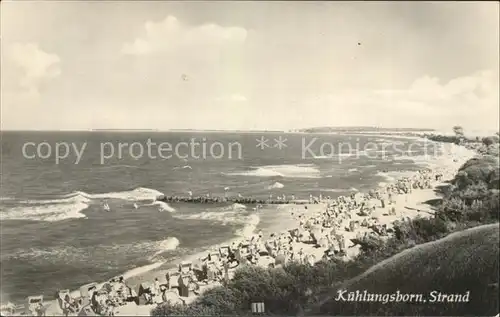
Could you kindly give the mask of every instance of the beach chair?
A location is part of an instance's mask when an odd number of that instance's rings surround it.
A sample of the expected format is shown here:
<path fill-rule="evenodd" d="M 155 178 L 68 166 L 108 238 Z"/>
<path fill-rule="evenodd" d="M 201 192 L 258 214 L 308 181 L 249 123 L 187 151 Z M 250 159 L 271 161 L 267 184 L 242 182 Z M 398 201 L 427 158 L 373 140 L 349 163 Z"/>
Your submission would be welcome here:
<path fill-rule="evenodd" d="M 207 274 L 206 279 L 209 281 L 215 281 L 216 279 L 217 267 L 216 262 L 212 261 L 208 261 L 206 264 L 206 270 Z"/>
<path fill-rule="evenodd" d="M 16 305 L 14 305 L 14 304 L 10 302 L 6 304 L 1 306 L 0 310 L 0 314 L 3 316 L 13 316 L 15 312 Z M 24 304 L 22 307 L 24 308 Z"/>
<path fill-rule="evenodd" d="M 65 299 L 66 295 L 70 296 L 71 299 L 71 295 L 69 290 L 67 289 L 63 289 L 65 290 L 59 290 L 58 293 L 58 297 L 63 300 Z"/>
<path fill-rule="evenodd" d="M 179 296 L 182 297 L 189 297 L 190 291 L 193 291 L 199 289 L 199 286 L 193 281 L 192 276 L 192 275 L 188 273 L 186 274 L 182 274 L 180 275 L 178 280 L 179 288 Z"/>
<path fill-rule="evenodd" d="M 356 225 L 354 220 L 353 220 L 349 222 L 349 230 L 350 232 L 354 232 L 356 228 Z"/>
<path fill-rule="evenodd" d="M 140 304 L 141 303 L 140 299 L 142 298 L 144 299 L 144 303 L 145 305 L 152 304 L 153 302 L 152 286 L 150 283 L 144 282 L 139 285 L 138 294 Z"/>
<path fill-rule="evenodd" d="M 140 296 L 146 293 L 151 293 L 151 291 L 152 285 L 150 283 L 144 282 L 139 285 L 138 296 Z"/>
<path fill-rule="evenodd" d="M 32 316 L 39 316 L 38 311 L 40 308 L 41 306 L 43 309 L 43 295 L 37 295 L 35 296 L 29 296 L 27 299 L 27 307 Z"/>
<path fill-rule="evenodd" d="M 82 298 L 85 297 L 89 297 L 91 296 L 93 292 L 97 290 L 97 283 L 93 282 L 82 286 L 81 288 L 80 286 L 80 295 Z"/>
<path fill-rule="evenodd" d="M 230 252 L 231 254 L 230 247 L 228 245 L 224 245 L 219 248 L 219 253 L 222 258 L 227 257 L 229 257 Z"/>
<path fill-rule="evenodd" d="M 241 245 L 239 249 L 241 257 L 242 256 L 248 256 L 250 252 L 250 245 L 249 243 L 245 243 Z"/>
<path fill-rule="evenodd" d="M 219 252 L 210 252 L 209 255 L 209 260 L 215 263 L 217 263 L 221 261 L 221 257 Z"/>
<path fill-rule="evenodd" d="M 179 267 L 179 271 L 181 274 L 190 272 L 191 270 L 192 272 L 193 263 L 190 261 L 184 261 L 180 263 L 178 269 Z"/>
<path fill-rule="evenodd" d="M 178 280 L 179 280 L 180 272 L 176 271 L 167 271 L 166 276 L 167 283 L 168 285 L 168 289 L 177 288 L 179 287 Z"/>
<path fill-rule="evenodd" d="M 13 316 L 13 315 L 17 316 L 22 315 L 26 315 L 27 313 L 27 308 L 25 304 L 18 304 L 13 307 L 13 313 L 11 314 L 7 314 L 7 316 Z"/>
<path fill-rule="evenodd" d="M 288 231 L 291 237 L 293 238 L 297 238 L 299 235 L 299 229 L 297 228 L 293 229 L 292 229 Z"/>
<path fill-rule="evenodd" d="M 97 290 L 97 283 L 93 282 L 82 286 L 80 288 L 80 297 L 82 301 L 82 305 L 86 307 L 89 303 L 90 305 L 90 299 L 93 292 Z"/>

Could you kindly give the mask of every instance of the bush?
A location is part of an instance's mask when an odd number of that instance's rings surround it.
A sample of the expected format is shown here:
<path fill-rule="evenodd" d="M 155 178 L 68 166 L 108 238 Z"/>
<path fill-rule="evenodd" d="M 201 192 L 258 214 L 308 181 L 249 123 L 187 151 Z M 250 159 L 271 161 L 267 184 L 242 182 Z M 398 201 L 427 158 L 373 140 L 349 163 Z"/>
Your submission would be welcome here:
<path fill-rule="evenodd" d="M 210 307 L 193 304 L 189 305 L 165 303 L 154 308 L 151 312 L 151 316 L 218 316 L 221 314 L 217 314 L 217 312 Z"/>
<path fill-rule="evenodd" d="M 425 134 L 424 137 L 432 141 L 438 142 L 449 143 L 459 144 L 461 142 L 461 138 L 455 135 L 451 136 L 441 135 L 429 134 Z"/>
<path fill-rule="evenodd" d="M 486 146 L 489 146 L 495 144 L 499 142 L 499 137 L 495 135 L 496 136 L 492 136 L 486 137 L 482 139 L 482 143 Z"/>
<path fill-rule="evenodd" d="M 464 164 L 459 170 L 453 182 L 454 185 L 461 189 L 465 189 L 465 188 L 474 184 L 484 184 L 488 187 L 495 188 L 498 184 L 499 167 L 499 163 L 498 159 L 492 156 L 486 156 L 481 158 L 475 158 L 471 159 Z"/>

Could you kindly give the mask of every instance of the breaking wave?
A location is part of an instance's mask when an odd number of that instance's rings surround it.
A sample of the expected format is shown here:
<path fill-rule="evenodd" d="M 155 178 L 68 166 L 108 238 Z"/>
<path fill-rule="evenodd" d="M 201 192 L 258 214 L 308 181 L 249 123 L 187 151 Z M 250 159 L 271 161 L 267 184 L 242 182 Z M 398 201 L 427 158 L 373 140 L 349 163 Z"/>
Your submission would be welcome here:
<path fill-rule="evenodd" d="M 224 207 L 216 211 L 206 211 L 194 214 L 175 214 L 174 217 L 179 219 L 198 220 L 208 220 L 220 222 L 224 225 L 231 224 L 242 225 L 243 227 L 236 230 L 235 234 L 240 237 L 246 237 L 252 234 L 255 230 L 260 222 L 260 218 L 258 214 L 248 212 L 245 205 L 235 203 L 230 206 Z"/>
<path fill-rule="evenodd" d="M 350 192 L 356 192 L 359 190 L 353 187 L 352 187 L 348 189 L 323 189 L 320 191 L 331 192 L 337 193 Z"/>
<path fill-rule="evenodd" d="M 269 186 L 268 185 L 268 189 L 280 189 L 284 187 L 284 185 L 282 183 L 276 182 L 275 183 Z"/>
<path fill-rule="evenodd" d="M 153 200 L 162 193 L 154 189 L 140 187 L 133 190 L 127 191 L 92 194 L 80 191 L 75 192 L 50 199 L 30 200 L 24 200 L 19 202 L 20 206 L 9 208 L 0 213 L 0 220 L 25 220 L 55 222 L 70 219 L 86 218 L 82 212 L 97 200 L 108 199 L 116 199 L 132 201 L 138 201 Z M 162 207 L 168 211 L 173 211 L 173 208 L 167 205 Z"/>
<path fill-rule="evenodd" d="M 191 171 L 192 167 L 189 165 L 185 165 L 181 167 L 176 167 L 172 168 L 175 170 L 186 169 L 190 169 Z"/>
<path fill-rule="evenodd" d="M 2 257 L 31 260 L 35 261 L 40 258 L 42 258 L 56 264 L 62 263 L 66 264 L 77 263 L 84 261 L 88 263 L 101 263 L 96 260 L 104 255 L 108 258 L 112 258 L 118 261 L 120 257 L 126 254 L 136 253 L 147 256 L 154 257 L 164 252 L 175 250 L 179 246 L 180 242 L 176 237 L 169 237 L 165 239 L 157 241 L 146 241 L 137 243 L 93 246 L 85 248 L 80 248 L 72 246 L 60 246 L 40 249 L 36 248 L 22 249 L 13 254 L 7 255 L 2 255 Z M 113 265 L 112 260 L 109 265 Z"/>
<path fill-rule="evenodd" d="M 150 206 L 152 205 L 159 206 L 159 211 L 175 212 L 176 210 L 167 203 L 160 201 L 154 201 L 154 202 L 148 205 L 144 205 L 146 206 Z"/>
<path fill-rule="evenodd" d="M 298 164 L 296 165 L 270 165 L 266 166 L 256 167 L 249 171 L 245 171 L 228 173 L 227 175 L 249 176 L 254 177 L 272 177 L 295 178 L 321 178 L 320 172 L 316 166 L 312 164 Z"/>

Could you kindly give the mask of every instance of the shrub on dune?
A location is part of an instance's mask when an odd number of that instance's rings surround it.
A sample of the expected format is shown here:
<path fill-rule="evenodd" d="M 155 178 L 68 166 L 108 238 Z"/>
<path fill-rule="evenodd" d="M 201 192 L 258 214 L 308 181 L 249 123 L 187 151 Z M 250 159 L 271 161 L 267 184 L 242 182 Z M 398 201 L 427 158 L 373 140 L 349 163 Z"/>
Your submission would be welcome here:
<path fill-rule="evenodd" d="M 495 135 L 496 136 L 492 136 L 486 137 L 482 139 L 482 143 L 486 146 L 489 146 L 495 144 L 499 142 L 499 137 Z"/>
<path fill-rule="evenodd" d="M 454 180 L 454 184 L 460 188 L 464 188 L 473 184 L 482 183 L 489 184 L 493 182 L 495 178 L 498 174 L 499 166 L 499 162 L 497 158 L 492 156 L 486 156 L 481 158 L 475 158 L 471 159 L 464 164 L 459 170 Z"/>

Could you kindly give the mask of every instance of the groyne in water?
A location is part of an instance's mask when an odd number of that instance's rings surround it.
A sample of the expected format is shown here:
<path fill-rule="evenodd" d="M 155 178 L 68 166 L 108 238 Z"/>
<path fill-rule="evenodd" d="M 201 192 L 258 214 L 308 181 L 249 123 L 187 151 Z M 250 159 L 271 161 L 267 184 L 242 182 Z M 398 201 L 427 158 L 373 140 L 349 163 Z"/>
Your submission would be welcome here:
<path fill-rule="evenodd" d="M 191 196 L 187 197 L 179 196 L 171 196 L 161 195 L 156 198 L 156 200 L 168 203 L 173 203 L 177 202 L 184 203 L 207 204 L 229 203 L 248 204 L 291 204 L 304 205 L 310 202 L 306 200 L 296 200 L 274 199 L 258 199 L 246 197 L 223 197 Z"/>

